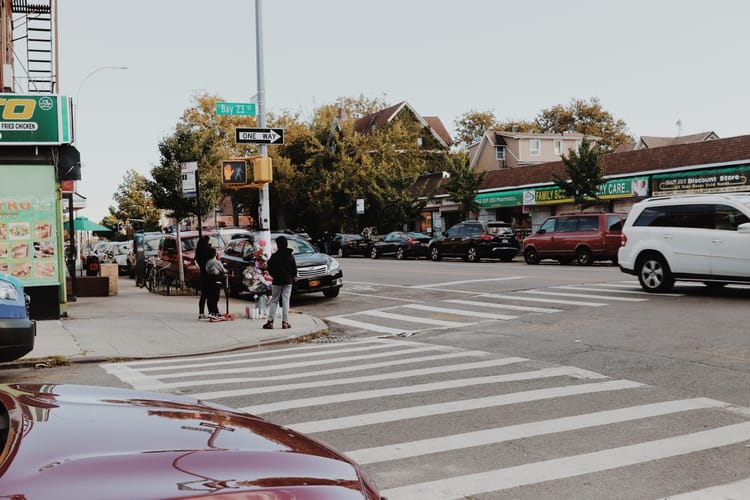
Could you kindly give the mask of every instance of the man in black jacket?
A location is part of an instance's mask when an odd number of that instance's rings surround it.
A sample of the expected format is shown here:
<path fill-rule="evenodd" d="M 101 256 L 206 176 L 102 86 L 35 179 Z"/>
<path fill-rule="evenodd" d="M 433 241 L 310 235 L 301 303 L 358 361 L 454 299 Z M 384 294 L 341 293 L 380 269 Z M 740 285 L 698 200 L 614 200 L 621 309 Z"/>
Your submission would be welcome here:
<path fill-rule="evenodd" d="M 268 321 L 263 326 L 264 329 L 273 329 L 273 325 L 276 309 L 281 301 L 282 310 L 282 328 L 286 329 L 291 327 L 288 321 L 289 305 L 292 289 L 297 272 L 296 262 L 292 254 L 292 250 L 288 248 L 288 242 L 286 237 L 279 235 L 276 239 L 277 251 L 270 258 L 267 264 L 267 269 L 272 278 L 272 294 L 271 303 L 268 316 Z"/>

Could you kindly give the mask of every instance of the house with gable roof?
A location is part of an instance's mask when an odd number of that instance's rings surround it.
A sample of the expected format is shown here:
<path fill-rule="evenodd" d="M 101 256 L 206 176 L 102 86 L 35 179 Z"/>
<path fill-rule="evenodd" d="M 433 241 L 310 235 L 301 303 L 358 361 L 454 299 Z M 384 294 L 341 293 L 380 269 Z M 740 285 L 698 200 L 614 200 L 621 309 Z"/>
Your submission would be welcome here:
<path fill-rule="evenodd" d="M 689 135 L 672 137 L 644 136 L 639 137 L 637 141 L 621 145 L 616 148 L 614 152 L 623 152 L 644 149 L 649 149 L 666 146 L 699 142 L 718 139 L 719 137 L 714 131 L 708 131 Z"/>
<path fill-rule="evenodd" d="M 510 132 L 487 130 L 479 142 L 469 147 L 470 166 L 478 171 L 489 171 L 508 168 L 522 167 L 554 161 L 558 161 L 571 150 L 577 150 L 585 135 L 576 133 L 550 134 Z M 599 139 L 589 136 L 590 141 Z"/>

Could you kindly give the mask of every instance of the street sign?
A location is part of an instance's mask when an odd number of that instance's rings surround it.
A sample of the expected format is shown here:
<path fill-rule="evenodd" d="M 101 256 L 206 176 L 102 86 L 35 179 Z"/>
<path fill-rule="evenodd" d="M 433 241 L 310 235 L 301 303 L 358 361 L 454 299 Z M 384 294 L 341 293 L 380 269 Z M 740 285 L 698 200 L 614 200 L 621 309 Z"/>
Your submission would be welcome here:
<path fill-rule="evenodd" d="M 284 144 L 284 128 L 236 128 L 235 131 L 236 144 Z"/>
<path fill-rule="evenodd" d="M 256 107 L 255 103 L 240 103 L 220 102 L 216 102 L 216 114 L 221 115 L 250 116 L 256 116 Z"/>
<path fill-rule="evenodd" d="M 196 179 L 197 167 L 197 162 L 185 162 L 181 163 L 180 162 L 182 182 L 182 190 L 184 198 L 193 198 L 197 196 L 197 184 Z"/>

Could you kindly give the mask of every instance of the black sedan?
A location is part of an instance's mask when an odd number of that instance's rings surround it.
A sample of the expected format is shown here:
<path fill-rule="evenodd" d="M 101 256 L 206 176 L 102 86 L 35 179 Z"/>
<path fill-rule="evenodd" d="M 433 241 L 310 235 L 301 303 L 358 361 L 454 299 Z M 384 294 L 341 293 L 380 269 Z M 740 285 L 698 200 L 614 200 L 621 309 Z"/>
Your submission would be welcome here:
<path fill-rule="evenodd" d="M 384 256 L 394 256 L 400 260 L 412 257 L 416 258 L 421 257 L 428 257 L 430 237 L 426 234 L 414 232 L 395 231 L 387 234 L 382 240 L 375 242 L 372 246 L 370 253 L 370 257 L 374 259 Z"/>
<path fill-rule="evenodd" d="M 288 241 L 288 247 L 292 250 L 297 266 L 297 273 L 292 293 L 297 294 L 322 292 L 324 296 L 330 298 L 338 296 L 343 283 L 343 273 L 337 260 L 326 254 L 320 253 L 309 243 L 300 236 L 284 234 Z M 221 261 L 230 274 L 229 283 L 230 293 L 235 296 L 248 292 L 252 285 L 252 270 L 256 263 L 255 253 L 259 247 L 254 242 L 258 241 L 258 233 L 251 237 L 231 240 L 222 254 Z M 272 254 L 276 249 L 275 240 L 282 233 L 271 233 Z"/>
<path fill-rule="evenodd" d="M 353 234 L 337 233 L 331 243 L 330 254 L 343 258 L 352 255 L 357 255 L 368 256 L 370 253 L 371 241 L 363 236 L 358 234 Z"/>

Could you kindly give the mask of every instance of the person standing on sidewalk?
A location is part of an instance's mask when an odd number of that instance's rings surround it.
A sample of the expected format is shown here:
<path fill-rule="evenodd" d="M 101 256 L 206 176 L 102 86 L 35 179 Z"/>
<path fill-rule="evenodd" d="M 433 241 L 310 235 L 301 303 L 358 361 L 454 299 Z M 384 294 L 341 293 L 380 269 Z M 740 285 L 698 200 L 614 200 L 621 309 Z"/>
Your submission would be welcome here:
<path fill-rule="evenodd" d="M 209 247 L 209 259 L 206 264 L 206 271 L 208 284 L 207 303 L 209 319 L 215 319 L 221 317 L 218 306 L 218 303 L 221 289 L 224 287 L 225 277 L 227 272 L 222 263 L 216 257 L 216 249 L 213 247 Z"/>
<path fill-rule="evenodd" d="M 206 319 L 205 310 L 205 306 L 208 294 L 209 286 L 210 285 L 206 271 L 206 264 L 209 259 L 209 251 L 211 247 L 209 236 L 203 235 L 197 242 L 195 254 L 195 259 L 200 271 L 200 279 L 199 284 L 200 288 L 199 309 L 199 315 L 198 319 Z"/>
<path fill-rule="evenodd" d="M 272 291 L 271 303 L 268 315 L 268 320 L 263 326 L 264 329 L 272 329 L 277 308 L 281 302 L 282 314 L 282 328 L 287 329 L 291 327 L 288 321 L 289 305 L 293 285 L 297 272 L 296 262 L 293 256 L 292 250 L 288 248 L 288 242 L 286 236 L 278 236 L 276 239 L 277 250 L 269 259 L 267 265 L 267 270 L 273 279 L 271 287 Z"/>

